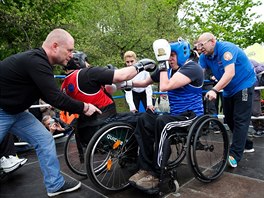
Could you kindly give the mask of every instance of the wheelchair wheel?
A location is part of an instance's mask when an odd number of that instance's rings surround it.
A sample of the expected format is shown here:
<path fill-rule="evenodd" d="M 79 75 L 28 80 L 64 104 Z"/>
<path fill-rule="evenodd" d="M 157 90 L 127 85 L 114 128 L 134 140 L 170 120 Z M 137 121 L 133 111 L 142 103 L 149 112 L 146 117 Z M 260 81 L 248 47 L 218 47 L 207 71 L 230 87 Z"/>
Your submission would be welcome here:
<path fill-rule="evenodd" d="M 169 137 L 170 141 L 171 153 L 168 162 L 167 167 L 169 170 L 174 168 L 178 166 L 184 159 L 186 155 L 186 134 L 183 135 L 179 134 L 174 134 Z"/>
<path fill-rule="evenodd" d="M 87 176 L 87 174 L 85 170 L 84 155 L 84 153 L 86 149 L 86 147 L 81 144 L 79 138 L 78 134 L 74 129 L 69 135 L 67 139 L 65 144 L 64 151 L 65 160 L 67 165 L 70 169 L 72 171 L 76 174 L 82 176 Z"/>
<path fill-rule="evenodd" d="M 195 124 L 197 125 L 192 127 L 191 126 L 190 135 L 188 138 L 188 162 L 194 174 L 197 179 L 203 182 L 210 182 L 220 177 L 226 167 L 229 149 L 229 141 L 227 132 L 223 124 L 216 118 L 208 116 L 204 116 L 199 119 Z"/>
<path fill-rule="evenodd" d="M 137 142 L 134 136 L 134 127 L 128 124 L 118 122 L 107 125 L 98 130 L 89 143 L 86 152 L 85 162 L 86 166 L 87 173 L 92 182 L 98 187 L 102 190 L 107 191 L 118 191 L 124 189 L 129 185 L 128 180 L 137 170 L 137 166 L 138 146 Z"/>

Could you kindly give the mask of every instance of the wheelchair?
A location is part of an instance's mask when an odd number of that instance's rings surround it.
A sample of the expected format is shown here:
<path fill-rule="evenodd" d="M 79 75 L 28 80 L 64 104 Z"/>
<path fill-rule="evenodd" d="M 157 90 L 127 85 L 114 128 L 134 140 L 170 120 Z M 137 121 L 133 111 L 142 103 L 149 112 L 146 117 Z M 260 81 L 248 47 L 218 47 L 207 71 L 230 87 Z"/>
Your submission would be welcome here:
<path fill-rule="evenodd" d="M 179 185 L 177 181 L 177 173 L 176 169 L 187 156 L 188 164 L 194 175 L 199 181 L 207 183 L 211 182 L 219 178 L 226 167 L 229 149 L 229 138 L 225 127 L 216 117 L 209 115 L 204 115 L 197 118 L 193 121 L 183 126 L 176 126 L 170 129 L 170 133 L 159 147 L 159 151 L 160 155 L 158 159 L 160 167 L 160 179 L 159 186 L 147 193 L 163 195 L 162 185 L 166 184 L 170 191 L 177 194 L 179 189 Z M 134 127 L 128 124 L 120 122 L 115 122 L 104 126 L 97 131 L 90 141 L 88 145 L 81 146 L 78 137 L 75 133 L 69 135 L 65 148 L 65 157 L 67 158 L 73 172 L 80 175 L 87 175 L 94 185 L 106 192 L 125 190 L 129 185 L 128 179 L 137 171 L 138 144 L 134 136 Z"/>
<path fill-rule="evenodd" d="M 65 159 L 67 166 L 76 174 L 82 176 L 87 176 L 93 183 L 96 186 L 102 190 L 107 191 L 117 191 L 122 190 L 129 186 L 128 180 L 137 170 L 138 145 L 134 135 L 134 128 L 132 125 L 121 122 L 113 122 L 115 123 L 107 124 L 98 130 L 91 139 L 87 145 L 81 142 L 78 132 L 75 130 L 69 135 L 66 141 L 64 149 Z"/>

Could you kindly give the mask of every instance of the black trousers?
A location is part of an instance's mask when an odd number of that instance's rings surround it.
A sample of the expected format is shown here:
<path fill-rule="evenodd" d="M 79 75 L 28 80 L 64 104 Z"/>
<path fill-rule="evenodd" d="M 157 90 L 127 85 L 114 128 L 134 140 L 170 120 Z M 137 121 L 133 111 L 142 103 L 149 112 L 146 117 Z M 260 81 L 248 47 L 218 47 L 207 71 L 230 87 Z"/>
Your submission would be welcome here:
<path fill-rule="evenodd" d="M 176 121 L 180 121 L 180 122 L 193 119 L 197 116 L 192 111 L 188 111 L 178 116 L 166 115 L 159 115 L 151 113 L 144 113 L 138 118 L 138 122 L 135 131 L 135 136 L 138 142 L 140 148 L 139 151 L 139 157 L 138 159 L 139 169 L 141 169 L 149 171 L 156 172 L 159 167 L 157 163 L 157 158 L 159 150 L 158 146 L 160 141 L 162 132 L 164 131 L 164 127 L 168 124 L 174 123 Z"/>
<path fill-rule="evenodd" d="M 234 157 L 238 163 L 242 158 L 244 149 L 249 149 L 253 147 L 253 143 L 251 140 L 247 139 L 247 135 L 250 122 L 251 118 L 252 104 L 252 95 L 254 90 L 254 86 L 249 88 L 245 89 L 238 92 L 234 95 L 231 97 L 223 97 L 223 108 L 225 117 L 225 121 L 233 134 L 232 139 L 232 143 L 230 149 L 230 155 Z"/>
<path fill-rule="evenodd" d="M 147 108 L 147 103 L 146 92 L 144 91 L 139 93 L 134 91 L 132 91 L 133 99 L 134 104 L 137 110 L 139 110 L 140 102 L 141 101 L 145 109 Z"/>

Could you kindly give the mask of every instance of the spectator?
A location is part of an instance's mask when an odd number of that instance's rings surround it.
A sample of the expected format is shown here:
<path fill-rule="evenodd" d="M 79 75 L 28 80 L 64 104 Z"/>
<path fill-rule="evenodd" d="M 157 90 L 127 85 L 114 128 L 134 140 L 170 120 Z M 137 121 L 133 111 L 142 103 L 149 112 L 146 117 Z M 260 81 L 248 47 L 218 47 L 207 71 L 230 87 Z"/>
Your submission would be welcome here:
<path fill-rule="evenodd" d="M 134 113 L 139 111 L 140 103 L 140 101 L 143 105 L 145 110 L 149 109 L 152 111 L 154 111 L 152 96 L 152 88 L 150 84 L 149 86 L 145 87 L 133 87 L 132 90 L 127 90 L 125 91 L 125 95 L 126 101 L 128 105 L 131 112 L 135 112 Z M 127 51 L 124 55 L 124 60 L 127 67 L 132 66 L 137 62 L 137 58 L 135 52 L 131 51 Z M 142 71 L 133 78 L 132 80 L 143 80 L 150 76 L 149 72 L 146 71 Z"/>
<path fill-rule="evenodd" d="M 7 133 L 0 145 L 0 169 L 1 167 L 4 173 L 8 173 L 12 172 L 16 170 L 22 166 L 28 161 L 26 160 L 28 159 L 24 158 L 19 159 L 16 153 L 14 142 L 13 135 L 9 133 Z"/>
<path fill-rule="evenodd" d="M 254 85 L 256 78 L 253 68 L 248 58 L 241 48 L 232 43 L 223 41 L 217 41 L 214 35 L 210 33 L 203 33 L 199 38 L 197 48 L 202 51 L 199 61 L 201 66 L 204 68 L 210 68 L 218 82 L 216 84 L 213 88 L 206 93 L 206 97 L 210 100 L 215 100 L 219 91 L 223 89 L 223 108 L 226 122 L 233 134 L 228 160 L 230 167 L 237 167 L 238 162 L 242 159 L 244 150 L 248 150 L 254 151 L 253 146 L 253 142 L 247 139 L 247 134 L 251 117 L 252 101 L 252 96 L 254 89 Z"/>
<path fill-rule="evenodd" d="M 64 133 L 66 134 L 72 130 L 72 127 L 71 127 L 65 123 L 64 123 L 57 118 L 53 117 L 53 118 L 49 115 L 45 115 L 47 116 L 44 116 L 42 120 L 42 124 L 53 134 L 51 135 L 55 135 L 59 133 Z"/>
<path fill-rule="evenodd" d="M 253 116 L 257 117 L 262 115 L 261 104 L 261 91 L 259 90 L 254 90 L 253 96 L 252 111 L 252 116 Z M 253 137 L 263 137 L 264 135 L 264 120 L 262 119 L 255 119 L 257 120 L 252 120 L 252 124 L 255 131 L 255 132 L 253 135 Z M 261 84 L 261 76 L 263 75 L 262 72 L 264 72 L 264 64 L 258 63 L 258 62 L 254 60 L 250 60 L 254 67 L 255 72 L 257 76 L 257 80 L 255 84 L 255 87 L 259 86 L 263 86 L 264 84 Z"/>
<path fill-rule="evenodd" d="M 54 117 L 56 116 L 55 108 L 49 105 L 41 99 L 39 99 L 39 105 L 43 105 L 44 106 L 40 107 L 40 110 L 42 114 L 42 118 L 47 115 L 51 115 L 49 116 Z"/>
<path fill-rule="evenodd" d="M 53 29 L 48 35 L 40 48 L 33 49 L 10 56 L 0 62 L 0 91 L 1 95 L 0 100 L 0 142 L 9 131 L 27 142 L 35 148 L 38 157 L 48 196 L 54 196 L 63 193 L 77 190 L 82 184 L 78 181 L 65 181 L 60 171 L 59 161 L 56 154 L 56 149 L 53 137 L 40 122 L 30 113 L 25 111 L 36 101 L 42 98 L 47 103 L 57 108 L 65 110 L 74 113 L 84 114 L 90 116 L 96 113 L 101 113 L 101 111 L 93 105 L 74 100 L 64 94 L 58 89 L 53 72 L 53 65 L 66 65 L 72 57 L 72 52 L 74 48 L 74 39 L 68 32 L 62 29 Z"/>
<path fill-rule="evenodd" d="M 202 85 L 203 83 L 203 70 L 196 62 L 189 60 L 190 54 L 190 47 L 189 43 L 180 39 L 178 41 L 168 44 L 171 48 L 171 54 L 164 60 L 169 59 L 169 65 L 170 67 L 167 72 L 167 64 L 159 63 L 159 70 L 157 70 L 149 77 L 143 81 L 133 81 L 133 86 L 146 86 L 155 82 L 160 82 L 160 91 L 167 91 L 168 93 L 170 108 L 170 114 L 165 114 L 161 115 L 145 113 L 138 118 L 138 123 L 135 130 L 135 135 L 140 148 L 138 160 L 139 164 L 139 171 L 131 177 L 129 179 L 130 183 L 140 189 L 148 191 L 157 186 L 159 182 L 158 175 L 158 166 L 157 161 L 159 144 L 161 137 L 166 138 L 166 135 L 169 136 L 170 131 L 163 128 L 169 123 L 175 123 L 175 121 L 181 123 L 181 121 L 190 123 L 198 116 L 203 115 Z M 164 54 L 167 54 L 165 50 Z"/>

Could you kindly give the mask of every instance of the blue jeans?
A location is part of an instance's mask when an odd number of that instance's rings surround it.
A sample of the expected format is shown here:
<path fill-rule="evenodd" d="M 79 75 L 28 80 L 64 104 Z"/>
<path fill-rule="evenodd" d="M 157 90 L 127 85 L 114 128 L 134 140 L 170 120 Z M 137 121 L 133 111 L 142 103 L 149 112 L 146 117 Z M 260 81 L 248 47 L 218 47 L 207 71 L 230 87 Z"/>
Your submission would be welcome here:
<path fill-rule="evenodd" d="M 10 132 L 21 138 L 32 145 L 36 151 L 39 161 L 41 170 L 44 177 L 44 183 L 48 192 L 54 192 L 61 188 L 64 183 L 64 179 L 60 172 L 60 167 L 59 162 L 57 157 L 55 143 L 52 134 L 44 127 L 42 123 L 37 120 L 31 113 L 27 112 L 22 112 L 14 115 L 6 113 L 3 109 L 0 108 L 0 144 L 7 132 Z"/>

